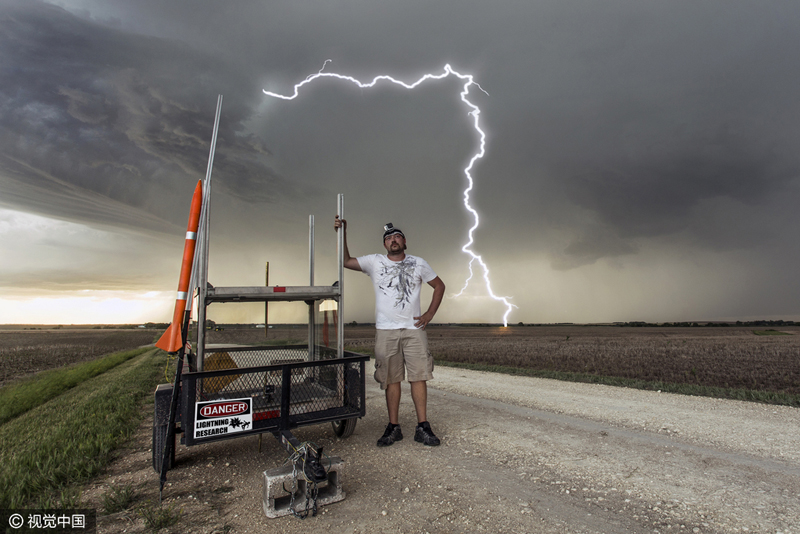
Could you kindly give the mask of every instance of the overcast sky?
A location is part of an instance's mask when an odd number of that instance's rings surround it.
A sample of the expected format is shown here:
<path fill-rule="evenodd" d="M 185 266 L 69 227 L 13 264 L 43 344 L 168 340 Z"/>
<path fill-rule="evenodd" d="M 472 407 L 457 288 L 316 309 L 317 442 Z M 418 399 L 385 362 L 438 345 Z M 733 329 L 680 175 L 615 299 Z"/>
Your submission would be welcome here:
<path fill-rule="evenodd" d="M 315 80 L 292 102 L 270 98 L 262 90 L 291 94 L 294 84 L 322 69 L 367 81 L 382 73 L 410 83 L 426 73 L 442 73 L 445 64 L 474 77 L 486 93 L 472 86 L 469 99 L 480 108 L 480 125 L 486 133 L 486 155 L 474 166 L 471 202 L 481 216 L 473 248 L 489 266 L 493 290 L 516 304 L 508 322 L 569 322 L 800 319 L 800 283 L 797 276 L 800 213 L 800 12 L 795 1 L 680 0 L 422 1 L 413 0 L 231 1 L 0 0 L 0 323 L 167 322 L 171 316 L 189 205 L 196 181 L 205 175 L 217 96 L 225 95 L 213 177 L 210 282 L 215 285 L 262 285 L 267 260 L 274 285 L 308 284 L 308 216 L 316 216 L 317 284 L 335 280 L 335 237 L 332 227 L 337 193 L 345 193 L 351 253 L 382 252 L 382 225 L 391 221 L 406 233 L 409 253 L 424 257 L 447 285 L 450 298 L 465 285 L 469 258 L 461 250 L 472 220 L 462 205 L 466 168 L 479 140 L 460 94 L 464 83 L 453 76 L 408 90 L 386 83 L 367 90 L 335 79 Z M 435 321 L 501 322 L 505 307 L 489 298 L 484 283 L 473 280 L 462 296 L 445 300 Z M 347 321 L 373 321 L 372 287 L 365 275 L 347 273 Z M 209 309 L 211 319 L 258 321 L 261 308 L 227 304 Z M 288 305 L 274 317 L 303 317 Z"/>

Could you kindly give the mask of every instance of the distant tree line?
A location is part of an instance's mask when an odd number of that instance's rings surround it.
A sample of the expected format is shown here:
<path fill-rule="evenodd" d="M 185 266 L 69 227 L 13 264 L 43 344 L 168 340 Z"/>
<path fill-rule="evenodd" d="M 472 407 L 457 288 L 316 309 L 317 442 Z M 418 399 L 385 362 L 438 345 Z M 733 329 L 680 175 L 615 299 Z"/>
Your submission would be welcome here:
<path fill-rule="evenodd" d="M 640 327 L 719 327 L 742 326 L 800 326 L 800 322 L 795 321 L 773 320 L 757 320 L 753 321 L 736 321 L 735 323 L 729 322 L 677 322 L 651 323 L 640 321 L 632 321 L 628 322 L 614 323 L 615 326 Z"/>

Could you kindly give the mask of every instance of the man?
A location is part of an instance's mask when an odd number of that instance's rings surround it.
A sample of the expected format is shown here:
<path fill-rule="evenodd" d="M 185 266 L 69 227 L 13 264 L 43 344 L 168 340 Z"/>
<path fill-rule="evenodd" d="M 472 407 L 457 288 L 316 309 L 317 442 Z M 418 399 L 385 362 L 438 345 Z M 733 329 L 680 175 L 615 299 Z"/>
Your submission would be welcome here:
<path fill-rule="evenodd" d="M 403 232 L 389 223 L 384 228 L 383 243 L 388 255 L 375 254 L 353 258 L 348 251 L 346 232 L 346 221 L 336 217 L 334 226 L 337 232 L 341 228 L 344 233 L 343 259 L 345 268 L 363 272 L 372 278 L 375 291 L 376 306 L 375 378 L 385 392 L 389 422 L 383 435 L 377 442 L 377 446 L 388 446 L 403 439 L 398 417 L 401 394 L 401 383 L 407 374 L 418 422 L 414 437 L 415 441 L 431 446 L 438 446 L 440 441 L 433 432 L 427 420 L 427 381 L 433 378 L 433 359 L 428 349 L 425 328 L 433 318 L 442 300 L 445 290 L 445 284 L 422 258 L 406 254 L 406 240 Z M 420 298 L 422 283 L 428 283 L 433 289 L 432 300 L 426 312 L 421 315 Z"/>

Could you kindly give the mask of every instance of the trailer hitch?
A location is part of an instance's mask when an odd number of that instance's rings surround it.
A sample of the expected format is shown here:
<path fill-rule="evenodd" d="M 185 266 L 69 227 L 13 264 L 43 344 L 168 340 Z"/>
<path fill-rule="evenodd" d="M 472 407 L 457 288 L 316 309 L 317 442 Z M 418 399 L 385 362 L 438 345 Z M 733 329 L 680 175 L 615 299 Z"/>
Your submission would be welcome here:
<path fill-rule="evenodd" d="M 302 443 L 294 437 L 289 430 L 282 430 L 276 435 L 289 455 L 289 461 L 293 463 L 296 471 L 302 472 L 307 481 L 317 483 L 327 480 L 327 471 L 322 464 L 323 449 L 321 446 L 317 449 L 308 443 Z"/>
<path fill-rule="evenodd" d="M 274 433 L 276 437 L 280 436 L 280 441 L 289 455 L 289 461 L 293 465 L 292 488 L 288 491 L 291 495 L 291 501 L 289 507 L 291 514 L 304 520 L 310 514 L 316 517 L 317 511 L 318 483 L 327 481 L 328 472 L 322 463 L 323 451 L 322 447 L 317 448 L 310 443 L 302 443 L 293 436 L 289 430 L 282 430 L 278 433 Z M 302 513 L 296 511 L 294 505 L 295 498 L 298 488 L 298 477 L 305 479 L 305 509 Z"/>

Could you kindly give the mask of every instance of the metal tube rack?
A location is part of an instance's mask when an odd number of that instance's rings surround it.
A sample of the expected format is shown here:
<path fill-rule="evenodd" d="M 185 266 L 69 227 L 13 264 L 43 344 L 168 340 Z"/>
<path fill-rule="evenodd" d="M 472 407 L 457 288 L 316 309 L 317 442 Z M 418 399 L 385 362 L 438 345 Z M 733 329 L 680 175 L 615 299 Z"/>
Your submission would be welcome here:
<path fill-rule="evenodd" d="M 180 441 L 187 446 L 269 432 L 275 436 L 290 455 L 302 446 L 291 434 L 292 429 L 302 426 L 331 422 L 336 435 L 343 438 L 352 434 L 357 419 L 365 415 L 365 363 L 370 357 L 344 351 L 343 308 L 343 232 L 339 232 L 337 245 L 338 281 L 330 286 L 314 285 L 314 216 L 309 217 L 309 286 L 245 286 L 215 287 L 208 283 L 210 182 L 214 148 L 212 144 L 199 226 L 198 251 L 193 269 L 190 290 L 197 295 L 198 316 L 195 354 L 180 352 L 175 384 L 161 384 L 156 391 L 153 431 L 153 468 L 160 472 L 162 492 L 167 470 L 174 467 L 176 434 L 182 434 Z M 280 346 L 212 346 L 207 343 L 206 327 L 207 307 L 216 303 L 245 303 L 250 302 L 303 302 L 308 305 L 308 344 Z M 338 316 L 336 348 L 321 346 L 316 340 L 315 313 L 319 301 L 334 301 Z M 344 197 L 339 194 L 337 212 L 343 219 Z M 215 142 L 221 102 L 219 98 L 214 136 Z"/>

